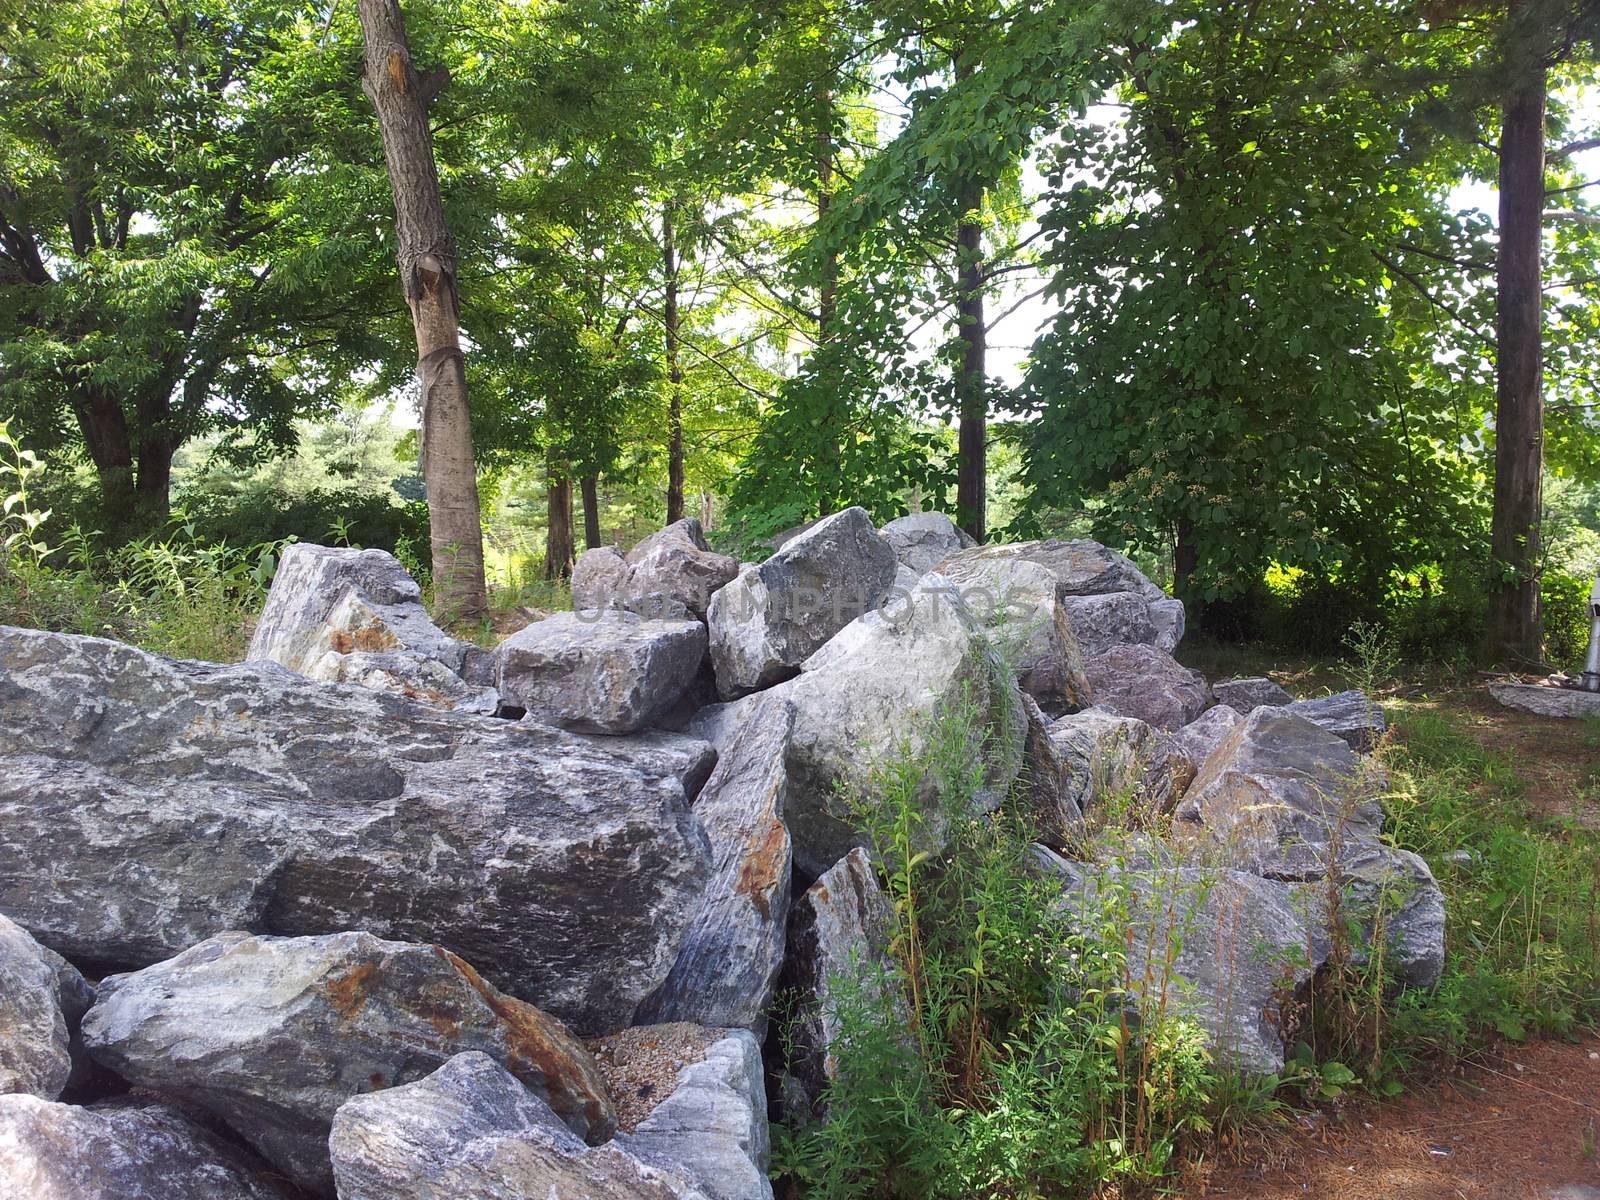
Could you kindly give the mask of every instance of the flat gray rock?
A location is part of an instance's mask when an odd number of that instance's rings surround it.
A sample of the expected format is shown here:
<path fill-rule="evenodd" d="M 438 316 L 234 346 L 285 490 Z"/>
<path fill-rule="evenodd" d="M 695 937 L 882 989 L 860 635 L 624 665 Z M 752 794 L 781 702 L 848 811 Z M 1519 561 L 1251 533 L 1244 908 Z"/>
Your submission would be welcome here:
<path fill-rule="evenodd" d="M 617 1141 L 590 1148 L 561 1123 L 547 1105 L 486 1054 L 462 1053 L 422 1080 L 350 1098 L 335 1115 L 328 1143 L 339 1200 L 638 1200 L 712 1200 L 707 1194 L 677 1173 L 647 1165 Z"/>
<path fill-rule="evenodd" d="M 84 1023 L 84 1041 L 93 1056 L 125 1079 L 212 1112 L 298 1184 L 324 1192 L 332 1185 L 326 1138 L 334 1115 L 349 1097 L 418 1080 L 463 1051 L 481 1051 L 506 1067 L 578 1135 L 598 1143 L 613 1135 L 616 1119 L 604 1084 L 590 1055 L 560 1022 L 484 983 L 468 964 L 438 947 L 385 941 L 361 932 L 286 939 L 228 933 L 208 940 L 164 963 L 102 981 L 97 1002 Z"/>
<path fill-rule="evenodd" d="M 383 937 L 439 943 L 465 956 L 493 982 L 592 1034 L 627 1026 L 639 1001 L 665 979 L 699 906 L 710 871 L 709 848 L 688 807 L 688 791 L 708 756 L 705 746 L 683 737 L 588 738 L 538 725 L 465 715 L 358 688 L 313 683 L 271 664 L 214 665 L 165 660 L 117 642 L 0 627 L 0 908 L 57 952 L 106 970 L 145 967 L 226 929 L 304 935 L 363 928 Z"/>
<path fill-rule="evenodd" d="M 615 1142 L 644 1162 L 693 1181 L 713 1200 L 771 1200 L 772 1190 L 767 1174 L 770 1140 L 761 1048 L 755 1036 L 747 1030 L 712 1029 L 681 1022 L 637 1026 L 597 1041 L 593 1048 L 609 1087 L 619 1098 L 620 1131 Z"/>
<path fill-rule="evenodd" d="M 1587 716 L 1600 715 L 1600 693 L 1533 684 L 1491 683 L 1489 690 L 1492 697 L 1503 706 L 1536 715 L 1566 719 L 1580 719 Z"/>
<path fill-rule="evenodd" d="M 926 511 L 904 516 L 890 521 L 879 530 L 879 534 L 890 546 L 899 562 L 916 577 L 925 574 L 951 555 L 976 545 L 975 540 L 942 512 Z"/>
<path fill-rule="evenodd" d="M 494 651 L 496 685 L 505 704 L 519 706 L 538 719 L 567 729 L 600 733 L 630 733 L 649 726 L 667 714 L 692 683 L 706 650 L 706 629 L 697 619 L 650 620 L 620 609 L 556 614 L 532 623 L 508 637 Z"/>
<path fill-rule="evenodd" d="M 1296 701 L 1284 707 L 1285 711 L 1301 717 L 1338 736 L 1355 750 L 1365 752 L 1373 749 L 1386 732 L 1386 720 L 1380 706 L 1359 691 L 1353 690 L 1315 699 Z"/>
<path fill-rule="evenodd" d="M 20 926 L 0 914 L 0 1093 L 25 1093 L 53 1101 L 84 1068 L 79 1033 L 80 1021 L 94 999 L 94 991 L 77 970 L 54 952 L 42 946 Z"/>
<path fill-rule="evenodd" d="M 711 599 L 707 614 L 711 653 L 719 694 L 730 699 L 770 686 L 794 675 L 807 658 L 854 619 L 878 606 L 895 580 L 897 560 L 889 544 L 879 537 L 864 509 L 853 507 L 826 517 L 787 542 L 763 564 L 746 567 Z"/>
<path fill-rule="evenodd" d="M 1247 715 L 1257 707 L 1268 706 L 1285 706 L 1294 703 L 1293 695 L 1270 679 L 1263 677 L 1247 677 L 1222 680 L 1212 684 L 1212 693 L 1218 705 L 1230 707 L 1242 715 Z"/>
<path fill-rule="evenodd" d="M 1084 660 L 1084 671 L 1094 706 L 1139 719 L 1165 732 L 1174 732 L 1193 721 L 1210 704 L 1210 692 L 1202 676 L 1176 662 L 1169 653 L 1153 645 L 1115 645 L 1107 651 Z"/>
<path fill-rule="evenodd" d="M 148 1101 L 111 1102 L 84 1108 L 23 1095 L 0 1095 L 0 1195 L 10 1200 L 292 1200 L 300 1194 L 291 1190 L 263 1163 L 173 1109 Z"/>
<path fill-rule="evenodd" d="M 788 782 L 786 759 L 794 720 L 794 705 L 780 696 L 761 696 L 726 746 L 692 810 L 711 844 L 714 872 L 701 907 L 666 982 L 642 1004 L 636 1019 L 642 1023 L 687 1021 L 702 1025 L 763 1031 L 777 973 L 783 962 L 792 870 L 792 845 L 783 819 Z"/>
<path fill-rule="evenodd" d="M 1209 756 L 1178 807 L 1176 833 L 1199 837 L 1222 850 L 1229 865 L 1254 870 L 1280 853 L 1282 847 L 1294 842 L 1314 843 L 1376 841 L 1382 823 L 1381 776 L 1338 737 L 1296 715 L 1287 707 L 1260 707 L 1233 729 Z"/>

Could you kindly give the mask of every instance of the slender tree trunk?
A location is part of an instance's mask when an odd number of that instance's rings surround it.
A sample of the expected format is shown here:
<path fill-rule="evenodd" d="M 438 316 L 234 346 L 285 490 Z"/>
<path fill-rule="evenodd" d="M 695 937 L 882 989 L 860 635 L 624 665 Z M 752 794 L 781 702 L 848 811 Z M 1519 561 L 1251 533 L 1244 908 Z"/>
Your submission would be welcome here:
<path fill-rule="evenodd" d="M 1175 543 L 1173 592 L 1189 604 L 1193 604 L 1193 577 L 1198 568 L 1198 548 L 1194 538 L 1193 524 L 1184 519 L 1178 523 Z"/>
<path fill-rule="evenodd" d="M 585 523 L 585 549 L 595 549 L 602 545 L 602 537 L 598 498 L 597 477 L 589 474 L 580 481 Z"/>
<path fill-rule="evenodd" d="M 955 387 L 959 407 L 957 503 L 958 524 L 980 543 L 986 537 L 986 332 L 984 322 L 984 271 L 981 224 L 975 219 L 962 219 L 957 232 L 957 311 L 959 335 L 965 345 Z M 965 189 L 960 200 L 964 214 L 972 214 L 981 206 L 984 190 L 979 184 Z"/>
<path fill-rule="evenodd" d="M 1508 93 L 1504 105 L 1499 164 L 1499 247 L 1497 263 L 1497 366 L 1495 479 L 1491 536 L 1493 569 L 1488 653 L 1495 661 L 1532 665 L 1542 658 L 1539 604 L 1543 425 L 1542 370 L 1541 256 L 1546 90 L 1546 69 L 1534 61 Z"/>
<path fill-rule="evenodd" d="M 570 577 L 575 555 L 572 512 L 572 487 L 570 478 L 549 482 L 547 493 L 547 535 L 545 569 L 545 577 L 551 580 Z"/>
<path fill-rule="evenodd" d="M 427 492 L 433 572 L 439 598 L 450 616 L 473 616 L 487 609 L 480 517 L 464 359 L 460 344 L 457 246 L 445 223 L 428 118 L 428 106 L 450 77 L 442 68 L 420 75 L 413 66 L 398 0 L 357 0 L 365 42 L 364 87 L 377 112 L 396 211 L 399 275 L 415 329 L 421 397 L 421 466 Z"/>
<path fill-rule="evenodd" d="M 674 206 L 669 202 L 663 207 L 662 242 L 665 289 L 664 317 L 665 348 L 668 370 L 668 477 L 666 524 L 671 524 L 684 518 L 684 457 L 682 419 L 682 380 L 679 340 L 680 328 L 678 273 L 679 269 L 674 221 Z"/>
<path fill-rule="evenodd" d="M 819 226 L 824 222 L 831 208 L 834 148 L 832 134 L 832 92 L 824 90 L 820 105 L 818 141 L 816 212 Z M 829 419 L 821 431 L 819 474 L 819 515 L 826 515 L 833 510 L 834 489 L 843 485 L 840 475 L 840 448 L 838 437 L 841 420 Z M 822 282 L 819 296 L 817 341 L 819 346 L 826 345 L 832 338 L 837 312 L 837 295 L 840 266 L 838 252 L 830 246 L 823 264 Z M 829 418 L 838 418 L 838 399 Z"/>

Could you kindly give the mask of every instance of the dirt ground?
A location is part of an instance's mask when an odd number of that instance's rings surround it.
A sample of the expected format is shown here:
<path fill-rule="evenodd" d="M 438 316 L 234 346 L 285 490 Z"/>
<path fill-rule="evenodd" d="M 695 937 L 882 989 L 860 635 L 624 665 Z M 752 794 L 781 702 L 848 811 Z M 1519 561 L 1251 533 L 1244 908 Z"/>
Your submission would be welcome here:
<path fill-rule="evenodd" d="M 1428 1092 L 1407 1095 L 1382 1105 L 1356 1104 L 1330 1116 L 1322 1115 L 1275 1144 L 1248 1148 L 1249 1163 L 1219 1165 L 1187 1195 L 1256 1200 L 1554 1200 L 1600 1200 L 1600 1041 L 1592 1038 L 1577 1044 L 1546 1042 L 1508 1047 L 1483 1066 L 1468 1068 Z M 1594 1188 L 1592 1198 L 1577 1189 Z"/>

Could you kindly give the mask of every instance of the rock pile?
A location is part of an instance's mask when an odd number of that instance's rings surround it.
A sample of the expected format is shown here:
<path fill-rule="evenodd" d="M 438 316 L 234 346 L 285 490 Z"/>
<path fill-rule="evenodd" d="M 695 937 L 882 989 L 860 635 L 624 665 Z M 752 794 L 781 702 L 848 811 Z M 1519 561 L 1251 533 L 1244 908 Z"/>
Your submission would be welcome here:
<path fill-rule="evenodd" d="M 572 578 L 574 605 L 482 651 L 435 626 L 401 565 L 385 553 L 298 545 L 285 552 L 245 664 L 175 662 L 106 640 L 0 627 L 0 1195 L 60 1198 L 576 1196 L 766 1200 L 768 1078 L 784 1081 L 782 1106 L 815 1107 L 836 1067 L 836 983 L 845 969 L 868 972 L 855 1002 L 902 1004 L 889 953 L 891 913 L 849 802 L 885 760 L 925 752 L 933 718 L 956 710 L 983 809 L 1021 802 L 1039 829 L 1038 868 L 1059 878 L 1066 927 L 1117 896 L 1135 957 L 1168 955 L 1160 1000 L 1195 1016 L 1218 1056 L 1252 1071 L 1282 1066 L 1281 1000 L 1320 966 L 1328 904 L 1385 929 L 1398 977 L 1425 986 L 1442 966 L 1443 904 L 1425 862 L 1380 842 L 1382 775 L 1365 755 L 1384 732 L 1381 711 L 1357 693 L 1300 702 L 1263 678 L 1209 683 L 1174 660 L 1184 612 L 1124 556 L 1085 540 L 977 547 L 941 513 L 918 513 L 878 528 L 856 507 L 811 523 L 756 566 L 711 551 L 696 521 L 679 522 L 632 549 L 587 552 Z M 1092 830 L 1133 811 L 1174 831 L 1112 861 L 1094 861 Z M 761 1042 L 780 996 L 792 1007 L 788 1058 L 763 1064 Z M 918 835 L 935 852 L 946 837 L 930 776 L 908 789 L 927 810 Z"/>

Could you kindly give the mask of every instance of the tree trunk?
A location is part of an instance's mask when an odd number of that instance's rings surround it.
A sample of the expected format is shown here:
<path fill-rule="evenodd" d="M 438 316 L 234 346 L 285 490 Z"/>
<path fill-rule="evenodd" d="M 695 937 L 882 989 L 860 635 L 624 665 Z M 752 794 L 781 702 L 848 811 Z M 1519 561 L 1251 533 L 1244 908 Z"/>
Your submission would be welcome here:
<path fill-rule="evenodd" d="M 463 352 L 460 345 L 457 247 L 445 223 L 428 118 L 428 106 L 449 78 L 442 68 L 419 75 L 412 63 L 399 0 L 358 0 L 365 43 L 364 89 L 376 108 L 396 212 L 399 273 L 405 298 L 413 318 L 418 357 L 417 375 L 421 393 L 421 467 L 427 494 L 434 582 L 444 611 L 451 617 L 475 616 L 487 609 L 480 514 Z"/>
<path fill-rule="evenodd" d="M 86 389 L 85 398 L 74 405 L 74 413 L 84 440 L 86 450 L 97 474 L 105 516 L 108 520 L 127 521 L 137 506 L 133 449 L 126 416 L 117 398 L 93 387 Z"/>
<path fill-rule="evenodd" d="M 833 153 L 832 124 L 832 92 L 825 90 L 820 103 L 818 142 L 816 213 L 819 227 L 825 220 L 832 206 Z M 818 432 L 821 438 L 819 470 L 819 516 L 828 514 L 834 509 L 832 489 L 843 485 L 840 475 L 840 448 L 838 438 L 841 421 L 830 418 Z M 839 255 L 831 243 L 823 264 L 818 310 L 817 345 L 824 346 L 831 340 L 837 312 L 837 292 L 840 266 Z M 839 416 L 836 409 L 829 417 Z"/>
<path fill-rule="evenodd" d="M 585 522 L 585 549 L 594 549 L 603 545 L 597 490 L 597 476 L 587 475 L 580 482 Z"/>
<path fill-rule="evenodd" d="M 1492 570 L 1488 653 L 1496 662 L 1537 665 L 1542 657 L 1539 608 L 1543 422 L 1542 369 L 1541 256 L 1546 88 L 1546 68 L 1535 61 L 1525 69 L 1505 98 L 1499 160 L 1499 247 L 1497 263 L 1497 362 L 1495 478 L 1491 536 Z"/>
<path fill-rule="evenodd" d="M 1193 577 L 1198 568 L 1198 548 L 1194 538 L 1192 522 L 1181 519 L 1177 527 L 1174 551 L 1174 568 L 1173 593 L 1182 599 L 1189 605 L 1193 605 Z"/>
<path fill-rule="evenodd" d="M 664 205 L 662 224 L 663 267 L 665 280 L 664 326 L 666 355 L 668 370 L 668 478 L 666 523 L 671 524 L 684 518 L 684 460 L 682 418 L 682 372 L 679 353 L 680 320 L 678 298 L 678 260 L 675 234 L 673 204 Z"/>
<path fill-rule="evenodd" d="M 959 335 L 965 345 L 954 387 L 959 407 L 957 506 L 957 521 L 976 541 L 983 542 L 986 534 L 986 332 L 984 322 L 984 265 L 982 259 L 982 227 L 976 219 L 964 219 L 981 207 L 984 191 L 980 184 L 965 188 L 960 199 L 964 217 L 957 230 L 957 311 Z"/>
<path fill-rule="evenodd" d="M 553 580 L 570 576 L 574 560 L 574 548 L 572 509 L 572 488 L 570 479 L 563 478 L 548 485 L 547 496 L 547 535 L 545 569 L 545 579 Z"/>

